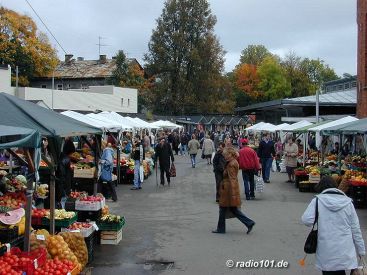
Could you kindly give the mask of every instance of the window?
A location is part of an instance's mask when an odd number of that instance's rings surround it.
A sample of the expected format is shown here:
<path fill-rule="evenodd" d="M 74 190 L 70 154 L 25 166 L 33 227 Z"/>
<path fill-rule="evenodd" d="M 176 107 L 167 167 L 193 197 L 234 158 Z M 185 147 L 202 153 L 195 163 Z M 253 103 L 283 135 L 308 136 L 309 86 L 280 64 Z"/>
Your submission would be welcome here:
<path fill-rule="evenodd" d="M 121 98 L 121 107 L 123 107 L 124 100 L 125 99 Z"/>
<path fill-rule="evenodd" d="M 338 90 L 343 90 L 343 85 L 341 84 L 338 85 Z"/>
<path fill-rule="evenodd" d="M 335 91 L 337 87 L 336 86 L 335 84 L 332 88 L 332 91 Z"/>
<path fill-rule="evenodd" d="M 63 90 L 63 84 L 57 84 L 57 90 Z"/>
<path fill-rule="evenodd" d="M 356 87 L 357 86 L 357 82 L 355 81 L 351 83 L 352 88 L 353 87 Z"/>
<path fill-rule="evenodd" d="M 47 88 L 47 85 L 45 84 L 41 84 L 41 88 Z"/>
<path fill-rule="evenodd" d="M 84 90 L 89 88 L 90 87 L 86 84 L 81 84 L 81 89 L 85 89 Z"/>
<path fill-rule="evenodd" d="M 128 108 L 130 105 L 130 99 L 128 99 Z"/>
<path fill-rule="evenodd" d="M 71 84 L 68 84 L 67 87 L 69 90 L 71 88 Z"/>
<path fill-rule="evenodd" d="M 346 83 L 344 87 L 345 89 L 349 89 L 350 87 L 350 83 Z"/>

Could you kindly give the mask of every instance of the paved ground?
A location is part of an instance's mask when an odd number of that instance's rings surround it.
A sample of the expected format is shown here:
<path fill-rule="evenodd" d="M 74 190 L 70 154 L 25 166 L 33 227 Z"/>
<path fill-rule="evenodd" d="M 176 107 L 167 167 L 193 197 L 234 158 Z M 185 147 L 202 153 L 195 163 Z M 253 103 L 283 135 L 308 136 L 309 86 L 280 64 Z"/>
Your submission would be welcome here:
<path fill-rule="evenodd" d="M 205 161 L 200 161 L 196 168 L 192 170 L 188 157 L 178 156 L 176 160 L 177 175 L 170 187 L 157 188 L 154 174 L 145 182 L 141 191 L 130 191 L 131 186 L 121 185 L 118 188 L 119 203 L 109 204 L 112 212 L 124 214 L 127 221 L 122 242 L 117 246 L 106 245 L 98 247 L 95 253 L 93 274 L 195 274 L 308 274 L 320 274 L 314 267 L 314 256 L 308 256 L 305 267 L 298 266 L 298 260 L 304 256 L 303 245 L 309 229 L 300 223 L 300 218 L 313 195 L 309 193 L 301 193 L 290 184 L 285 182 L 287 176 L 277 173 L 272 174 L 271 183 L 265 185 L 265 192 L 258 195 L 255 201 L 243 201 L 242 210 L 257 223 L 251 235 L 246 235 L 244 226 L 236 219 L 227 220 L 227 231 L 225 235 L 212 234 L 211 230 L 216 228 L 218 216 L 218 207 L 214 200 L 215 188 L 212 167 L 207 165 Z M 286 260 L 290 266 L 285 269 L 246 269 L 226 267 L 226 260 L 242 261 L 255 260 Z M 358 211 L 365 240 L 367 231 L 367 209 Z"/>

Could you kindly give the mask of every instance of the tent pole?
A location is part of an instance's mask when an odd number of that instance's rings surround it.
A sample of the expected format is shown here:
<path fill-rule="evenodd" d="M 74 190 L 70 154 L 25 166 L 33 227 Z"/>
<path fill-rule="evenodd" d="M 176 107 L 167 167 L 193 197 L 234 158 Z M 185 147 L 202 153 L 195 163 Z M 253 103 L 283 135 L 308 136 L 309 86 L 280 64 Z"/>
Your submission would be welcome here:
<path fill-rule="evenodd" d="M 27 179 L 26 201 L 25 226 L 24 251 L 29 253 L 30 249 L 30 244 L 31 222 L 32 201 L 33 195 L 33 184 L 35 168 L 30 154 L 29 149 L 26 149 L 25 154 L 28 164 L 29 162 L 29 168 L 28 166 L 29 171 L 32 175 L 32 177 Z"/>
<path fill-rule="evenodd" d="M 341 165 L 342 149 L 342 145 L 341 147 L 342 141 L 342 135 L 340 132 L 339 137 L 339 145 L 338 160 L 338 165 L 339 175 L 341 175 Z"/>
<path fill-rule="evenodd" d="M 306 142 L 307 138 L 306 138 L 308 134 L 307 132 L 302 136 L 304 136 L 303 141 L 304 139 L 303 150 L 303 167 L 305 167 L 305 165 L 306 159 L 305 161 L 306 155 L 306 147 L 307 149 L 306 144 Z"/>
<path fill-rule="evenodd" d="M 50 234 L 53 235 L 55 234 L 55 217 L 54 219 L 55 212 L 55 170 L 54 165 L 51 169 L 51 173 L 50 190 Z"/>

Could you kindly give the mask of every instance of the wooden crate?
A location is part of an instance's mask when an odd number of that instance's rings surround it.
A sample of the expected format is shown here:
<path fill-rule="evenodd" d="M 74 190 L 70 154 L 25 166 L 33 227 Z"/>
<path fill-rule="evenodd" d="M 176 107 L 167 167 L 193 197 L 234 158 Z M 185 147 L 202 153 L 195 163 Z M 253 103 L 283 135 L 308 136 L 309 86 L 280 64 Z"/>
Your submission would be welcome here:
<path fill-rule="evenodd" d="M 94 178 L 95 172 L 95 167 L 88 169 L 78 169 L 74 168 L 74 178 Z"/>
<path fill-rule="evenodd" d="M 316 184 L 320 182 L 320 175 L 317 175 L 317 176 L 309 174 L 309 182 L 312 183 L 316 183 Z"/>
<path fill-rule="evenodd" d="M 118 231 L 101 231 L 101 244 L 108 244 L 115 245 L 119 244 L 122 239 L 122 229 Z"/>

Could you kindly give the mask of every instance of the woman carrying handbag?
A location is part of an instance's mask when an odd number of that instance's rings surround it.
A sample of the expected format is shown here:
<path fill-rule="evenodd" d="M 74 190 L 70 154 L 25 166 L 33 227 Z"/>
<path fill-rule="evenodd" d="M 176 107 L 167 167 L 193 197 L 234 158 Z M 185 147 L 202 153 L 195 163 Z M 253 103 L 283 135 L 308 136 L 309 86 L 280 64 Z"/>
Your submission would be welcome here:
<path fill-rule="evenodd" d="M 336 275 L 345 275 L 347 270 L 352 270 L 351 274 L 355 274 L 358 264 L 358 255 L 361 259 L 365 254 L 365 246 L 360 229 L 359 220 L 354 207 L 352 200 L 336 187 L 335 181 L 329 176 L 324 176 L 315 188 L 320 194 L 313 199 L 302 216 L 302 222 L 307 226 L 313 226 L 317 223 L 317 227 L 316 262 L 316 267 L 321 270 L 323 275 L 333 274 Z"/>

